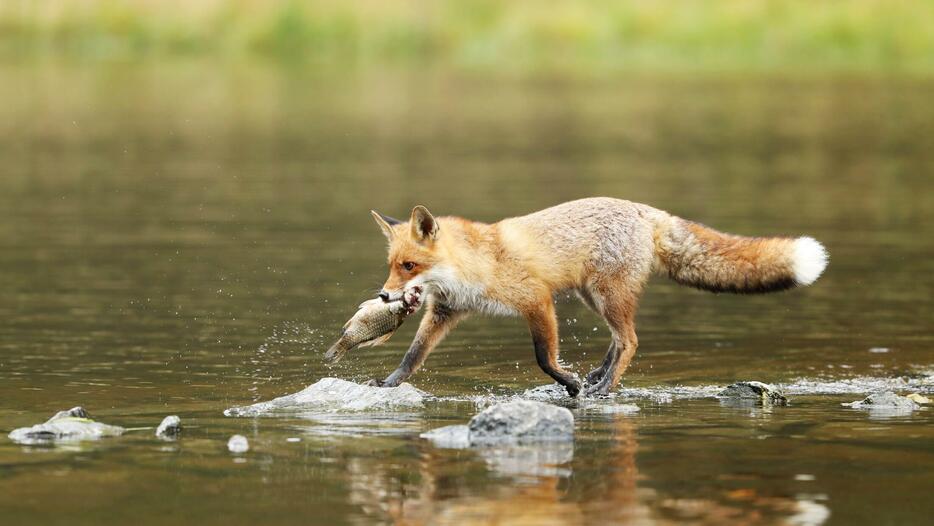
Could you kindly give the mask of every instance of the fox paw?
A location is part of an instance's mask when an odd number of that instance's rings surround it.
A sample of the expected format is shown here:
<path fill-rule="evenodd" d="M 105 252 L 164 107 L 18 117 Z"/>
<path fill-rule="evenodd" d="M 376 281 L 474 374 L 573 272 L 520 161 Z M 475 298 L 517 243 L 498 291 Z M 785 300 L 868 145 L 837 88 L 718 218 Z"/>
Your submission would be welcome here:
<path fill-rule="evenodd" d="M 590 385 L 585 391 L 585 396 L 590 397 L 610 397 L 610 385 L 606 382 L 601 381 L 594 385 Z"/>
<path fill-rule="evenodd" d="M 605 375 L 605 371 L 603 367 L 598 367 L 589 372 L 586 376 L 585 382 L 590 386 L 593 386 L 599 383 Z"/>
<path fill-rule="evenodd" d="M 423 290 L 421 286 L 415 286 L 403 291 L 403 296 L 402 298 L 407 314 L 412 314 L 421 306 L 421 297 Z"/>
<path fill-rule="evenodd" d="M 569 396 L 573 398 L 578 396 L 581 390 L 581 384 L 579 380 L 575 379 L 569 383 L 565 384 L 564 386 Z"/>

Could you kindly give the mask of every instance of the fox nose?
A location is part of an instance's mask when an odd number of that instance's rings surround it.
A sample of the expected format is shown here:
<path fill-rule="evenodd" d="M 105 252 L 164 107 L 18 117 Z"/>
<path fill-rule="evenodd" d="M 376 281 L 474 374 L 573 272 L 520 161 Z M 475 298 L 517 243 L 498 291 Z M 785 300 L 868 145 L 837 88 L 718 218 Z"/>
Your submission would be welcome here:
<path fill-rule="evenodd" d="M 390 294 L 389 293 L 385 291 L 381 291 L 377 296 L 385 302 L 388 302 L 390 298 Z"/>

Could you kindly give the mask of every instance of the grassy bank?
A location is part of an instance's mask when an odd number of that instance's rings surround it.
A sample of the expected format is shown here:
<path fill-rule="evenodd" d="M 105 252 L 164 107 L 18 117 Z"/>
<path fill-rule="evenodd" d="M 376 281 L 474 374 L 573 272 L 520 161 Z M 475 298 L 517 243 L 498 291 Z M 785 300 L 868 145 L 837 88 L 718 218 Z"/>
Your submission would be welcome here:
<path fill-rule="evenodd" d="M 351 1 L 244 0 L 10 0 L 0 3 L 0 58 L 57 57 L 80 60 L 114 60 L 183 55 L 215 55 L 226 58 L 257 56 L 286 61 L 347 64 L 438 62 L 466 68 L 526 70 L 561 68 L 592 70 L 621 70 L 631 68 L 749 69 L 758 70 L 813 69 L 909 71 L 934 71 L 934 3 L 893 0 L 805 1 L 691 0 L 664 2 L 489 0 L 417 1 L 389 0 Z"/>

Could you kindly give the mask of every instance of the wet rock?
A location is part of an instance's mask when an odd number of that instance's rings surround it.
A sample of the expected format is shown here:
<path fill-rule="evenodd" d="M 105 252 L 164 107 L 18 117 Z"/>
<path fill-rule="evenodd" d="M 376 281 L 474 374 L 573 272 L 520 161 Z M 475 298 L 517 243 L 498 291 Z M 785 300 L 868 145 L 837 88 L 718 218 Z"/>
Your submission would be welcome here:
<path fill-rule="evenodd" d="M 406 383 L 397 387 L 389 388 L 369 386 L 335 378 L 325 378 L 299 392 L 248 406 L 231 408 L 224 411 L 225 416 L 261 416 L 279 413 L 297 412 L 318 409 L 342 411 L 359 411 L 377 409 L 390 409 L 404 407 L 422 407 L 424 399 L 429 395 Z"/>
<path fill-rule="evenodd" d="M 754 401 L 768 404 L 783 405 L 787 403 L 787 399 L 781 391 L 775 386 L 761 382 L 755 381 L 742 381 L 730 385 L 719 392 L 716 396 L 721 399 L 743 401 Z"/>
<path fill-rule="evenodd" d="M 430 441 L 437 447 L 458 449 L 470 447 L 469 428 L 467 425 L 451 425 L 432 430 L 421 434 L 420 437 Z"/>
<path fill-rule="evenodd" d="M 238 454 L 248 452 L 250 447 L 248 440 L 245 436 L 239 435 L 234 435 L 228 440 L 227 447 L 230 452 Z"/>
<path fill-rule="evenodd" d="M 911 393 L 905 397 L 911 400 L 918 404 L 924 405 L 932 403 L 930 399 L 918 393 Z"/>
<path fill-rule="evenodd" d="M 565 408 L 539 402 L 524 400 L 497 404 L 486 409 L 472 418 L 469 423 L 469 440 L 471 445 L 479 445 L 505 443 L 520 443 L 550 441 L 573 441 L 574 421 L 572 413 Z"/>
<path fill-rule="evenodd" d="M 849 403 L 842 403 L 843 406 L 859 409 L 880 410 L 900 413 L 913 411 L 921 407 L 913 400 L 890 391 L 877 393 L 872 394 L 860 401 L 856 401 Z"/>
<path fill-rule="evenodd" d="M 166 417 L 165 417 L 156 430 L 155 435 L 161 438 L 171 440 L 175 439 L 181 432 L 181 422 L 179 417 L 175 415 L 171 415 Z"/>
<path fill-rule="evenodd" d="M 569 397 L 565 388 L 559 384 L 553 383 L 528 389 L 522 393 L 521 397 L 525 399 L 553 403 L 572 402 L 577 400 Z"/>
<path fill-rule="evenodd" d="M 88 412 L 81 407 L 76 407 L 69 410 L 58 412 L 46 422 L 31 427 L 15 429 L 9 434 L 9 438 L 13 441 L 20 444 L 48 444 L 58 442 L 75 442 L 85 440 L 95 440 L 106 437 L 123 435 L 124 428 L 105 424 L 92 420 Z"/>

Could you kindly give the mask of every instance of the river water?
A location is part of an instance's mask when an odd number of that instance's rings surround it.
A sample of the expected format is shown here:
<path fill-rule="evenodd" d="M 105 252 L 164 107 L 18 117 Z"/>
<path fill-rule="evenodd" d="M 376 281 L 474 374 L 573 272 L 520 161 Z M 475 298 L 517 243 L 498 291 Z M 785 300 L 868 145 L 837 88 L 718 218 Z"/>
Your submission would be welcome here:
<path fill-rule="evenodd" d="M 884 389 L 932 394 L 934 384 L 934 81 L 912 78 L 640 75 L 608 78 L 512 77 L 439 71 L 365 71 L 337 75 L 258 65 L 154 62 L 136 66 L 41 63 L 0 67 L 0 431 L 0 511 L 3 524 L 339 524 L 604 523 L 921 524 L 934 515 L 934 410 L 899 415 L 850 409 L 839 405 Z M 518 319 L 473 318 L 458 327 L 410 382 L 433 397 L 417 408 L 314 412 L 265 418 L 226 418 L 224 409 L 294 393 L 326 376 L 364 381 L 395 369 L 417 325 L 409 322 L 383 347 L 353 350 L 338 367 L 326 368 L 321 357 L 357 304 L 374 293 L 386 277 L 384 241 L 368 210 L 404 217 L 415 203 L 436 212 L 489 221 L 596 194 L 641 201 L 729 232 L 753 235 L 810 234 L 828 246 L 832 264 L 813 287 L 765 296 L 712 295 L 653 278 L 637 316 L 640 349 L 613 404 L 636 404 L 636 413 L 555 398 L 576 413 L 575 442 L 562 448 L 441 449 L 418 437 L 424 430 L 465 422 L 484 406 L 550 383 L 536 366 L 527 330 Z M 79 404 L 102 422 L 131 428 L 123 437 L 51 447 L 17 446 L 5 434 Z M 610 335 L 600 321 L 572 299 L 558 298 L 564 362 L 583 374 L 601 359 Z M 782 384 L 791 399 L 786 407 L 735 406 L 711 395 L 737 379 Z M 155 440 L 152 429 L 167 414 L 179 414 L 186 429 L 177 443 Z M 250 439 L 251 452 L 233 456 L 225 443 L 236 432 Z"/>

